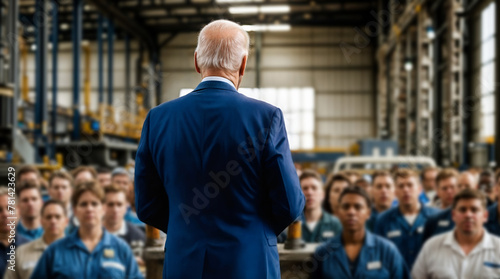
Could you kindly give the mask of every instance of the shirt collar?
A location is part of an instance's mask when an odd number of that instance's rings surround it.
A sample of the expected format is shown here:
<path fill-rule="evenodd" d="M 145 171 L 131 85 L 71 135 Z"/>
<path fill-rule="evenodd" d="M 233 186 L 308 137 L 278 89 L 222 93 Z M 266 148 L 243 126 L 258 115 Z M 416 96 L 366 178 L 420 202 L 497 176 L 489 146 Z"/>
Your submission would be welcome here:
<path fill-rule="evenodd" d="M 482 238 L 480 242 L 473 249 L 469 254 L 470 255 L 474 253 L 479 252 L 484 250 L 495 249 L 495 248 L 492 237 L 485 228 L 484 233 Z M 448 246 L 455 250 L 459 252 L 463 255 L 464 254 L 462 249 L 456 240 L 455 236 L 455 232 L 456 228 L 452 231 L 447 233 L 444 240 L 444 245 Z"/>
<path fill-rule="evenodd" d="M 18 225 L 18 230 L 25 234 L 32 235 L 37 235 L 39 233 L 43 232 L 43 229 L 41 225 L 39 227 L 32 229 L 27 229 L 22 223 L 22 221 L 20 221 Z"/>
<path fill-rule="evenodd" d="M 375 236 L 369 231 L 365 229 L 365 237 L 364 241 L 363 246 L 370 247 L 374 247 L 375 245 Z M 342 240 L 342 236 L 343 232 L 341 230 L 340 233 L 330 240 L 332 248 L 337 249 L 343 247 Z"/>
<path fill-rule="evenodd" d="M 68 235 L 67 240 L 67 247 L 81 247 L 79 248 L 86 250 L 84 251 L 88 251 L 86 247 L 83 243 L 79 236 L 79 229 L 75 229 L 72 233 Z M 99 247 L 105 246 L 109 246 L 111 243 L 111 237 L 109 232 L 107 232 L 105 228 L 102 228 L 103 232 L 102 238 L 101 239 L 99 243 L 96 247 L 93 252 L 97 251 Z"/>
<path fill-rule="evenodd" d="M 33 248 L 36 250 L 42 250 L 42 251 L 46 249 L 48 245 L 47 245 L 43 239 L 43 236 L 33 241 Z"/>
<path fill-rule="evenodd" d="M 127 228 L 126 223 L 127 222 L 123 221 L 121 226 L 118 230 L 114 232 L 110 232 L 110 234 L 112 234 L 116 236 L 123 236 L 127 234 Z"/>
<path fill-rule="evenodd" d="M 219 81 L 224 82 L 229 84 L 235 89 L 236 89 L 235 85 L 228 79 L 223 77 L 217 76 L 210 76 L 203 78 L 204 79 L 200 82 L 211 81 Z"/>

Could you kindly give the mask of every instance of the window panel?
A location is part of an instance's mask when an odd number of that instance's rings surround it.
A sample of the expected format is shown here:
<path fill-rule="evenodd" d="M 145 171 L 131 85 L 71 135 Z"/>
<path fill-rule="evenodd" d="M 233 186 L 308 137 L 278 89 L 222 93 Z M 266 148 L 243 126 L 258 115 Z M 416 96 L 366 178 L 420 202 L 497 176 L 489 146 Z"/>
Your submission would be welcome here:
<path fill-rule="evenodd" d="M 483 11 L 481 15 L 481 23 L 482 27 L 481 34 L 481 40 L 483 41 L 491 37 L 495 34 L 495 3 L 493 2 L 487 6 Z"/>
<path fill-rule="evenodd" d="M 494 114 L 495 110 L 495 105 L 494 100 L 495 102 L 494 95 L 492 94 L 488 95 L 486 95 L 481 98 L 481 110 L 482 114 Z"/>
<path fill-rule="evenodd" d="M 480 14 L 480 19 L 475 26 L 480 33 L 480 38 L 474 36 L 474 40 L 473 45 L 479 48 L 474 48 L 475 56 L 474 61 L 480 61 L 480 67 L 476 68 L 472 76 L 475 83 L 473 93 L 480 98 L 480 107 L 475 114 L 478 122 L 474 122 L 480 127 L 478 136 L 481 141 L 488 137 L 495 136 L 495 86 L 495 62 L 496 64 L 495 49 L 496 34 L 495 25 L 495 2 L 491 2 Z"/>

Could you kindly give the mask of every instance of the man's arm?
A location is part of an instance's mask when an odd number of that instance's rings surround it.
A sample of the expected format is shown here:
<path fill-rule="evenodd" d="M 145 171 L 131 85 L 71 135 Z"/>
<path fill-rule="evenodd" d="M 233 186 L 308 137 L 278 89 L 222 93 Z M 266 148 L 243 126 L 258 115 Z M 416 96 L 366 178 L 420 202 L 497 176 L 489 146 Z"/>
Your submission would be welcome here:
<path fill-rule="evenodd" d="M 269 197 L 271 201 L 272 224 L 270 224 L 277 236 L 281 232 L 300 215 L 303 210 L 305 203 L 305 199 L 300 187 L 299 181 L 292 161 L 283 115 L 280 109 L 276 109 L 272 119 L 268 137 L 266 143 L 263 156 L 264 170 L 264 182 L 265 186 L 269 191 Z"/>
<path fill-rule="evenodd" d="M 156 166 L 154 165 L 149 145 L 149 137 L 151 110 L 147 116 L 144 123 L 140 140 L 136 155 L 135 168 L 135 202 L 137 217 L 143 222 L 161 230 L 166 233 L 168 228 L 169 208 L 168 197 L 162 182 L 157 172 Z"/>
<path fill-rule="evenodd" d="M 391 265 L 390 269 L 391 275 L 390 277 L 394 279 L 407 279 L 411 278 L 410 276 L 410 272 L 402 256 L 397 248 L 393 243 L 389 243 L 390 247 L 390 253 L 387 253 L 389 259 L 385 260 L 385 261 Z"/>
<path fill-rule="evenodd" d="M 53 278 L 52 271 L 54 263 L 53 258 L 53 250 L 48 247 L 43 253 L 37 264 L 35 268 L 31 274 L 30 279 L 45 278 Z"/>

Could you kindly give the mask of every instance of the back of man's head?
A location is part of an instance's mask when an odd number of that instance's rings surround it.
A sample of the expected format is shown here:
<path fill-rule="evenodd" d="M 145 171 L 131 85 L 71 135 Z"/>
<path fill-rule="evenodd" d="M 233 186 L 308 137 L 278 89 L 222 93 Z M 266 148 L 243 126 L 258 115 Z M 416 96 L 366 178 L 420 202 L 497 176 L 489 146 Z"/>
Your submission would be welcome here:
<path fill-rule="evenodd" d="M 249 37 L 247 32 L 239 25 L 231 21 L 225 20 L 216 20 L 205 26 L 201 31 L 198 37 L 198 44 L 195 52 L 196 54 L 197 64 L 200 69 L 215 69 L 224 70 L 232 72 L 237 72 L 242 64 L 242 59 L 248 55 L 249 45 Z"/>

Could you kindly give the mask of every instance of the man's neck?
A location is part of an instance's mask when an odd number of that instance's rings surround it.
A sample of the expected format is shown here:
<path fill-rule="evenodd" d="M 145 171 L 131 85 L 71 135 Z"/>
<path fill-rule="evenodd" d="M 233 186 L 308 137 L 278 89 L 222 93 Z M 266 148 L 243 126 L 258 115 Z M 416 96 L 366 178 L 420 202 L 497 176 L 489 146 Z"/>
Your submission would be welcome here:
<path fill-rule="evenodd" d="M 481 228 L 476 234 L 469 234 L 471 235 L 463 234 L 461 233 L 456 230 L 454 234 L 454 236 L 457 242 L 466 255 L 470 253 L 483 238 L 484 236 L 484 229 Z"/>
<path fill-rule="evenodd" d="M 385 211 L 390 208 L 390 204 L 388 207 L 386 204 L 375 204 L 375 208 L 378 213 L 380 213 Z"/>
<path fill-rule="evenodd" d="M 63 237 L 64 235 L 65 234 L 53 235 L 46 233 L 44 233 L 43 238 L 43 242 L 44 240 L 45 244 L 49 245 L 55 241 Z"/>
<path fill-rule="evenodd" d="M 424 192 L 427 194 L 434 192 L 435 192 L 435 189 L 433 187 L 429 187 L 431 188 L 424 189 Z"/>
<path fill-rule="evenodd" d="M 82 240 L 82 241 L 95 240 L 100 240 L 103 234 L 103 232 L 102 227 L 98 226 L 94 227 L 87 228 L 89 227 L 80 226 L 79 231 L 79 235 Z"/>
<path fill-rule="evenodd" d="M 322 215 L 322 211 L 321 207 L 317 207 L 319 208 L 310 209 L 306 209 L 304 214 L 305 216 L 306 222 L 316 222 L 320 220 Z"/>
<path fill-rule="evenodd" d="M 418 214 L 420 210 L 420 205 L 417 201 L 416 203 L 408 204 L 403 205 L 402 203 L 400 206 L 400 210 L 403 215 L 411 215 Z"/>
<path fill-rule="evenodd" d="M 116 222 L 105 221 L 104 224 L 104 226 L 108 232 L 113 233 L 114 233 L 121 229 L 121 228 L 123 224 L 123 219 L 120 219 L 120 221 Z"/>
<path fill-rule="evenodd" d="M 344 243 L 344 245 L 356 245 L 363 244 L 363 243 L 365 236 L 366 233 L 364 228 L 361 229 L 356 231 L 350 231 L 344 230 L 342 234 L 342 239 Z"/>
<path fill-rule="evenodd" d="M 232 82 L 236 89 L 238 89 L 240 84 L 239 81 L 240 81 L 237 71 L 236 73 L 232 73 L 224 71 L 217 69 L 207 69 L 202 72 L 202 79 L 206 77 L 212 76 L 216 76 L 225 78 Z"/>
<path fill-rule="evenodd" d="M 29 230 L 31 230 L 36 229 L 40 227 L 40 219 L 37 217 L 33 218 L 21 218 L 21 223 L 23 227 Z"/>

